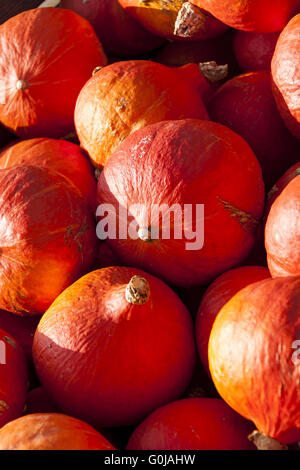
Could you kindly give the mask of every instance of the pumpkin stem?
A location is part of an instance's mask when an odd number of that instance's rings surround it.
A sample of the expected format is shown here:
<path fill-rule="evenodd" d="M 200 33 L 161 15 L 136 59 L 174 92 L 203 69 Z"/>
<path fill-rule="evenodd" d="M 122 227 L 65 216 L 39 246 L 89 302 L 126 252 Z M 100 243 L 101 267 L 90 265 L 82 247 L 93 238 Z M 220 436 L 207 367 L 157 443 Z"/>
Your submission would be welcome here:
<path fill-rule="evenodd" d="M 175 22 L 174 31 L 174 36 L 185 37 L 191 37 L 195 35 L 199 31 L 205 29 L 206 15 L 202 10 L 196 6 L 188 2 L 185 2 L 179 11 Z"/>
<path fill-rule="evenodd" d="M 139 276 L 136 275 L 131 278 L 130 282 L 126 286 L 125 294 L 126 300 L 130 303 L 137 305 L 142 305 L 147 302 L 150 296 L 150 288 L 149 284 L 147 280 Z"/>
<path fill-rule="evenodd" d="M 141 227 L 140 229 L 139 227 L 138 234 L 139 238 L 143 241 L 151 241 L 151 227 Z"/>
<path fill-rule="evenodd" d="M 288 450 L 287 446 L 283 445 L 278 441 L 272 438 L 257 430 L 254 430 L 248 437 L 249 441 L 254 443 L 258 450 Z"/>
<path fill-rule="evenodd" d="M 227 64 L 223 65 L 219 65 L 214 61 L 208 61 L 210 62 L 206 62 L 200 63 L 198 64 L 200 71 L 205 78 L 211 83 L 217 82 L 227 77 L 228 73 L 228 66 Z"/>
<path fill-rule="evenodd" d="M 26 90 L 28 87 L 29 86 L 27 81 L 22 79 L 18 79 L 20 80 L 17 80 L 16 85 L 17 90 Z"/>
<path fill-rule="evenodd" d="M 97 68 L 96 66 L 92 72 L 92 76 L 93 76 L 104 67 L 102 66 L 97 66 Z"/>

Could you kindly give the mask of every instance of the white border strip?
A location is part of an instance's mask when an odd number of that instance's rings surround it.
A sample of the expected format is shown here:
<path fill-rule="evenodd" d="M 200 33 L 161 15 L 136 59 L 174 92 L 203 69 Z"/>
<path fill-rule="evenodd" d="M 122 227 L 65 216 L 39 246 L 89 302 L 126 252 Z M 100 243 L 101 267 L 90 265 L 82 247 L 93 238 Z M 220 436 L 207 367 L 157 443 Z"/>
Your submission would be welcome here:
<path fill-rule="evenodd" d="M 54 7 L 58 6 L 58 5 L 60 2 L 60 0 L 44 0 L 39 6 L 38 8 L 49 7 Z"/>

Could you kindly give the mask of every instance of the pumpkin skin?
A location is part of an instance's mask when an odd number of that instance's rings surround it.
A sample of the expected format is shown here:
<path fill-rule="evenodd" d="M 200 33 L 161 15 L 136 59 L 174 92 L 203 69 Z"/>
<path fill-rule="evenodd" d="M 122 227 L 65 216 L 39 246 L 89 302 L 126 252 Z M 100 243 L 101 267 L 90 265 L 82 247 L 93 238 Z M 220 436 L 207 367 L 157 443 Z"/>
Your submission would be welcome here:
<path fill-rule="evenodd" d="M 25 413 L 26 415 L 36 413 L 60 413 L 61 411 L 58 406 L 47 392 L 43 386 L 39 386 L 30 390 L 27 395 L 26 402 L 26 406 Z"/>
<path fill-rule="evenodd" d="M 83 87 L 78 97 L 75 109 L 75 123 L 78 136 L 82 146 L 88 153 L 94 165 L 98 167 L 105 164 L 113 150 L 132 132 L 155 122 L 171 119 L 193 118 L 208 119 L 208 115 L 203 103 L 201 95 L 203 87 L 207 88 L 207 81 L 203 76 L 195 63 L 176 69 L 169 68 L 151 61 L 139 60 L 132 60 L 114 63 L 97 72 Z"/>
<path fill-rule="evenodd" d="M 247 436 L 253 429 L 253 425 L 233 411 L 223 400 L 212 398 L 191 398 L 189 399 L 182 399 L 168 404 L 156 410 L 151 414 L 135 429 L 130 438 L 126 448 L 128 450 L 250 450 L 255 450 L 254 446 L 248 441 Z"/>
<path fill-rule="evenodd" d="M 252 284 L 239 291 L 220 311 L 214 323 L 209 341 L 209 365 L 212 378 L 221 397 L 237 412 L 254 423 L 259 431 L 283 444 L 297 442 L 300 437 L 300 399 L 299 384 L 300 366 L 294 341 L 299 341 L 300 309 L 299 301 L 300 277 L 288 278 L 267 279 Z"/>
<path fill-rule="evenodd" d="M 73 417 L 58 413 L 35 413 L 17 418 L 0 429 L 0 450 L 116 450 L 107 440 L 107 439 L 92 427 L 86 423 Z"/>
<path fill-rule="evenodd" d="M 277 109 L 272 91 L 270 71 L 257 71 L 238 76 L 228 81 L 218 89 L 210 101 L 208 108 L 211 119 L 229 127 L 243 137 L 252 148 L 262 167 L 264 181 L 267 188 L 271 187 L 284 172 L 299 159 L 300 148 L 299 142 L 287 129 Z"/>
<path fill-rule="evenodd" d="M 120 4 L 146 29 L 159 36 L 173 40 L 182 38 L 173 33 L 178 13 L 185 2 L 185 0 L 141 0 L 119 0 Z M 203 22 L 201 29 L 196 32 L 189 40 L 200 40 L 215 37 L 227 30 L 229 27 L 222 23 L 212 16 L 207 12 L 202 10 Z"/>
<path fill-rule="evenodd" d="M 300 174 L 290 181 L 273 203 L 267 218 L 265 229 L 265 243 L 267 254 L 268 267 L 271 273 L 272 277 L 291 276 L 300 276 L 300 252 L 299 248 L 300 238 Z"/>
<path fill-rule="evenodd" d="M 108 243 L 104 241 L 99 244 L 97 263 L 97 268 L 102 268 L 112 266 L 121 266 L 122 262 L 118 255 L 115 253 Z"/>
<path fill-rule="evenodd" d="M 215 38 L 205 40 L 189 42 L 183 41 L 175 41 L 169 42 L 161 48 L 158 51 L 154 56 L 154 60 L 167 66 L 172 67 L 177 67 L 188 64 L 192 62 L 199 63 L 213 61 L 220 65 L 228 64 L 228 78 L 236 75 L 239 71 L 233 52 L 233 35 L 231 30 Z"/>
<path fill-rule="evenodd" d="M 265 209 L 265 217 L 266 219 L 268 215 L 271 207 L 276 198 L 278 197 L 289 182 L 293 180 L 296 176 L 300 175 L 300 161 L 294 165 L 287 170 L 279 179 L 271 189 L 268 194 Z"/>
<path fill-rule="evenodd" d="M 272 32 L 281 31 L 285 26 L 288 21 L 299 7 L 296 0 L 246 0 L 242 1 L 222 0 L 188 0 L 193 4 L 208 11 L 219 20 L 235 29 L 247 31 L 254 31 L 267 33 Z"/>
<path fill-rule="evenodd" d="M 60 5 L 63 8 L 71 9 L 81 16 L 88 20 L 94 28 L 103 46 L 106 53 L 119 56 L 135 56 L 147 53 L 157 48 L 163 44 L 164 40 L 152 34 L 146 30 L 136 21 L 131 16 L 120 4 L 118 0 L 91 0 L 87 2 L 80 0 L 61 0 Z"/>
<path fill-rule="evenodd" d="M 276 45 L 272 60 L 271 67 L 273 82 L 273 90 L 280 113 L 290 131 L 300 140 L 300 102 L 298 90 L 298 84 L 300 77 L 300 14 L 293 17 L 281 33 Z"/>
<path fill-rule="evenodd" d="M 24 166 L 0 171 L 0 212 L 3 225 L 0 236 L 1 255 L 0 292 L 0 308 L 16 314 L 43 314 L 60 292 L 89 269 L 95 260 L 97 251 L 97 243 L 94 219 L 88 207 L 81 197 L 77 188 L 60 175 L 47 169 L 33 166 Z"/>
<path fill-rule="evenodd" d="M 271 70 L 271 62 L 280 32 L 268 33 L 262 33 L 241 31 L 237 31 L 234 38 L 234 52 L 238 63 L 243 73 L 261 70 Z"/>
<path fill-rule="evenodd" d="M 89 205 L 94 212 L 96 208 L 96 179 L 93 173 L 92 167 L 86 154 L 79 146 L 70 142 L 62 140 L 45 138 L 36 138 L 17 142 L 5 149 L 0 154 L 0 169 L 4 169 L 11 168 L 15 166 L 38 166 L 50 169 L 62 175 L 66 178 L 78 188 L 83 198 Z"/>
<path fill-rule="evenodd" d="M 239 263 L 246 257 L 254 242 L 257 228 L 264 207 L 264 188 L 260 167 L 252 151 L 243 139 L 224 126 L 213 122 L 190 119 L 177 121 L 168 121 L 152 125 L 138 131 L 127 138 L 111 156 L 98 181 L 98 204 L 110 204 L 116 215 L 116 238 L 110 237 L 103 233 L 101 226 L 105 221 L 104 217 L 99 222 L 97 228 L 98 236 L 105 238 L 122 260 L 124 264 L 138 267 L 154 274 L 172 285 L 187 287 L 208 283 L 219 274 Z M 176 203 L 182 211 L 185 204 L 192 204 L 191 222 L 185 222 L 185 235 L 181 231 L 182 239 L 174 239 L 174 214 L 170 213 L 170 239 L 162 236 L 162 224 L 167 224 L 153 215 L 151 230 L 159 231 L 159 238 L 150 235 L 151 211 L 165 203 L 170 208 Z M 136 222 L 138 231 L 137 237 L 118 238 L 119 230 L 125 228 L 119 222 L 119 218 L 124 223 L 120 207 L 129 211 L 128 224 Z M 186 246 L 188 236 L 193 237 L 190 231 L 192 223 L 194 232 L 197 223 L 199 236 L 202 225 L 202 216 L 198 213 L 198 223 L 196 220 L 196 204 L 204 204 L 204 245 L 201 249 L 201 238 L 193 236 L 197 246 Z M 231 186 L 227 183 L 232 180 L 243 181 L 242 185 Z M 182 226 L 184 221 L 178 211 Z"/>
<path fill-rule="evenodd" d="M 18 316 L 4 310 L 0 310 L 0 329 L 4 330 L 13 336 L 20 345 L 25 353 L 28 360 L 31 360 L 32 354 L 32 348 L 34 333 L 38 324 L 40 320 L 40 316 L 36 315 L 36 316 L 27 317 L 23 316 Z"/>
<path fill-rule="evenodd" d="M 34 363 L 41 382 L 63 411 L 83 419 L 97 427 L 109 427 L 126 426 L 136 424 L 155 408 L 177 398 L 183 393 L 191 378 L 195 362 L 195 350 L 192 320 L 186 308 L 174 292 L 160 280 L 147 273 L 133 268 L 119 267 L 109 267 L 88 273 L 63 292 L 55 301 L 41 319 L 35 334 L 33 348 Z M 150 284 L 150 297 L 144 304 L 136 305 L 127 301 L 125 297 L 126 287 L 133 276 L 141 276 Z"/>
<path fill-rule="evenodd" d="M 0 358 L 0 428 L 10 421 L 18 417 L 22 414 L 26 399 L 26 395 L 28 383 L 27 367 L 25 355 L 23 350 L 17 341 L 8 333 L 0 328 L 0 349 L 1 353 Z"/>
<path fill-rule="evenodd" d="M 209 374 L 208 355 L 208 346 L 209 338 L 213 324 L 217 315 L 223 306 L 240 290 L 248 285 L 261 280 L 271 277 L 268 269 L 262 266 L 243 266 L 227 271 L 213 281 L 204 294 L 201 300 L 196 317 L 195 330 L 197 347 L 200 358 L 208 374 Z"/>
<path fill-rule="evenodd" d="M 0 121 L 8 128 L 22 138 L 45 137 L 63 137 L 74 130 L 73 114 L 77 96 L 81 88 L 91 75 L 94 68 L 106 64 L 107 60 L 100 43 L 92 27 L 86 20 L 70 10 L 50 7 L 25 11 L 10 19 L 0 26 Z"/>

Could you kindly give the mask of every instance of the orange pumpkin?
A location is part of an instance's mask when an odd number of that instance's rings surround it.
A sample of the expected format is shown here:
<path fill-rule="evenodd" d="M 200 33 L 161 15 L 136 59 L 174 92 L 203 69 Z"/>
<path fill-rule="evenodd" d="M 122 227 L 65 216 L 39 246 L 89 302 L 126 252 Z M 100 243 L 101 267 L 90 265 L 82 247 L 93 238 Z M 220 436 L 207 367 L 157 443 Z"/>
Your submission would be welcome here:
<path fill-rule="evenodd" d="M 299 0 L 244 0 L 240 1 L 224 0 L 188 0 L 193 4 L 201 8 L 205 9 L 221 21 L 233 28 L 246 31 L 270 32 L 274 32 L 282 30 L 288 21 L 299 9 Z"/>
<path fill-rule="evenodd" d="M 100 43 L 90 23 L 72 11 L 49 7 L 25 11 L 11 18 L 0 26 L 0 121 L 12 131 L 22 138 L 41 137 L 61 137 L 74 130 L 73 116 L 74 108 L 77 96 L 81 88 L 91 75 L 93 70 L 97 66 L 105 65 L 107 60 Z"/>
<path fill-rule="evenodd" d="M 184 0 L 119 0 L 121 5 L 146 29 L 159 36 L 170 39 L 176 39 L 184 37 L 194 40 L 200 40 L 214 37 L 224 32 L 228 27 L 219 21 L 207 12 L 203 10 L 197 9 L 189 13 L 195 21 L 192 28 L 188 32 L 186 26 L 180 29 L 176 28 L 176 23 L 178 15 L 184 5 L 188 3 Z"/>
<path fill-rule="evenodd" d="M 95 166 L 104 165 L 112 152 L 126 137 L 134 131 L 150 124 L 169 119 L 193 118 L 208 119 L 208 115 L 203 103 L 201 94 L 204 86 L 206 91 L 207 83 L 196 64 L 190 64 L 176 69 L 170 68 L 154 62 L 142 60 L 134 60 L 114 63 L 98 71 L 83 87 L 78 97 L 75 112 L 75 123 L 78 136 L 82 145 L 88 153 Z"/>
<path fill-rule="evenodd" d="M 300 13 L 292 18 L 283 30 L 280 35 L 276 45 L 271 64 L 271 68 L 273 80 L 273 87 L 274 95 L 276 99 L 278 108 L 289 130 L 300 140 L 300 104 L 299 91 L 300 69 Z"/>
<path fill-rule="evenodd" d="M 195 350 L 192 321 L 187 309 L 173 291 L 160 280 L 140 270 L 124 267 L 108 267 L 88 273 L 64 291 L 55 301 L 42 317 L 34 337 L 33 351 L 34 361 L 38 375 L 45 388 L 64 412 L 83 419 L 97 427 L 110 427 L 134 425 L 157 407 L 181 396 L 191 379 L 195 362 Z"/>
<path fill-rule="evenodd" d="M 4 149 L 0 154 L 0 169 L 5 169 L 17 166 L 38 166 L 50 169 L 62 175 L 66 178 L 78 188 L 82 196 L 94 211 L 96 207 L 96 179 L 89 160 L 84 151 L 77 145 L 67 141 L 45 138 L 36 138 L 17 142 Z"/>
<path fill-rule="evenodd" d="M 23 416 L 10 422 L 0 429 L 0 450 L 116 450 L 107 440 L 107 439 L 92 427 L 86 423 L 73 417 L 58 413 L 36 413 Z"/>
<path fill-rule="evenodd" d="M 290 181 L 273 203 L 267 218 L 265 229 L 265 243 L 267 254 L 268 267 L 269 267 L 272 277 L 285 276 L 296 276 L 300 275 L 300 174 Z"/>
<path fill-rule="evenodd" d="M 97 243 L 94 219 L 90 210 L 82 198 L 78 189 L 64 178 L 51 170 L 35 166 L 13 167 L 0 172 L 0 211 L 1 219 L 0 242 L 1 251 L 0 256 L 1 263 L 0 280 L 0 308 L 16 314 L 42 314 L 62 290 L 87 271 L 94 263 L 97 252 Z"/>
<path fill-rule="evenodd" d="M 287 278 L 266 279 L 250 285 L 239 291 L 220 311 L 214 323 L 209 341 L 208 351 L 211 376 L 220 395 L 233 409 L 246 418 L 254 422 L 258 431 L 251 436 L 260 448 L 277 448 L 283 445 L 300 441 L 300 392 L 299 383 L 300 379 L 299 340 L 300 318 L 300 277 L 285 277 Z"/>

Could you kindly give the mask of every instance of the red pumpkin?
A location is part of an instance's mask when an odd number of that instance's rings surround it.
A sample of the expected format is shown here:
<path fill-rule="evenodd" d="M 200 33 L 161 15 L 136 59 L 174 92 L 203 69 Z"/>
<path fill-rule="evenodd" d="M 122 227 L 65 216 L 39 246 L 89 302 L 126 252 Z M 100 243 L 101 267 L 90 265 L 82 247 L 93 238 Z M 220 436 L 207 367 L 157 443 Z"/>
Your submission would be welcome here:
<path fill-rule="evenodd" d="M 290 181 L 300 174 L 300 161 L 294 165 L 287 170 L 275 184 L 271 189 L 268 194 L 265 210 L 265 216 L 266 218 L 269 213 L 270 209 L 273 203 Z"/>
<path fill-rule="evenodd" d="M 208 288 L 202 298 L 197 314 L 195 329 L 197 346 L 200 358 L 207 372 L 209 373 L 208 358 L 208 346 L 209 338 L 213 324 L 220 310 L 238 291 L 250 284 L 271 277 L 267 268 L 260 266 L 244 266 L 227 271 L 216 279 L 212 283 Z"/>
<path fill-rule="evenodd" d="M 12 131 L 22 138 L 41 137 L 61 137 L 74 130 L 73 116 L 76 99 L 81 88 L 91 75 L 94 68 L 106 64 L 106 58 L 101 45 L 90 23 L 72 11 L 49 7 L 25 11 L 11 18 L 0 26 L 0 121 Z"/>
<path fill-rule="evenodd" d="M 272 205 L 266 221 L 265 232 L 265 243 L 267 254 L 268 266 L 270 270 L 272 277 L 283 276 L 296 276 L 300 275 L 300 174 L 288 183 Z"/>
<path fill-rule="evenodd" d="M 79 146 L 68 141 L 44 138 L 36 138 L 17 142 L 5 149 L 0 154 L 0 169 L 5 169 L 17 166 L 22 166 L 26 165 L 43 167 L 53 170 L 66 178 L 78 188 L 82 196 L 90 206 L 94 212 L 96 208 L 96 179 L 93 173 L 92 167 L 85 152 Z"/>
<path fill-rule="evenodd" d="M 219 274 L 241 262 L 247 255 L 252 247 L 264 204 L 264 189 L 260 167 L 252 151 L 243 139 L 226 127 L 213 122 L 197 120 L 182 120 L 157 123 L 140 130 L 128 137 L 111 156 L 98 181 L 98 205 L 107 204 L 111 218 L 116 221 L 116 236 L 106 232 L 107 215 L 100 219 L 97 229 L 99 238 L 105 238 L 126 265 L 134 265 L 154 274 L 171 284 L 186 287 L 208 283 Z M 126 220 L 134 232 L 124 238 L 120 231 L 126 231 Z M 186 208 L 186 220 L 184 220 L 184 204 L 190 204 Z M 204 218 L 200 207 L 195 205 L 204 204 Z M 202 232 L 203 227 L 205 241 L 203 246 Z M 235 186 L 228 182 L 236 181 Z M 159 216 L 158 209 L 163 211 Z"/>
<path fill-rule="evenodd" d="M 229 406 L 220 399 L 208 398 L 191 398 L 176 401 L 159 408 L 147 417 L 133 432 L 126 447 L 127 450 L 168 450 L 172 451 L 185 450 L 255 450 L 254 446 L 248 441 L 247 436 L 253 428 L 251 424 L 232 410 Z"/>
<path fill-rule="evenodd" d="M 234 51 L 238 64 L 243 72 L 249 72 L 261 70 L 271 70 L 271 61 L 280 32 L 269 33 L 265 33 L 241 31 L 237 31 L 234 37 Z"/>
<path fill-rule="evenodd" d="M 63 411 L 83 419 L 97 427 L 110 427 L 136 424 L 155 408 L 177 398 L 183 393 L 191 378 L 195 362 L 195 351 L 192 321 L 187 309 L 173 291 L 160 280 L 142 271 L 133 268 L 119 267 L 109 267 L 89 273 L 77 281 L 60 295 L 44 315 L 35 333 L 33 351 L 35 366 L 41 382 Z"/>
<path fill-rule="evenodd" d="M 104 165 L 112 152 L 130 133 L 149 124 L 169 119 L 191 118 L 208 119 L 208 115 L 203 103 L 201 95 L 203 88 L 207 89 L 207 81 L 203 76 L 195 63 L 176 69 L 172 69 L 154 62 L 141 60 L 133 60 L 114 63 L 98 71 L 83 87 L 78 97 L 75 112 L 75 124 L 81 144 L 86 150 L 95 166 Z"/>
<path fill-rule="evenodd" d="M 103 435 L 86 423 L 73 417 L 58 413 L 36 413 L 21 417 L 9 423 L 0 429 L 0 450 L 99 450 L 116 450 Z"/>
<path fill-rule="evenodd" d="M 72 10 L 89 21 L 94 28 L 106 52 L 106 53 L 121 56 L 134 56 L 144 54 L 157 48 L 165 42 L 162 39 L 152 34 L 141 26 L 139 22 L 135 21 L 131 16 L 120 4 L 118 0 L 91 0 L 87 1 L 77 0 L 61 0 L 60 7 Z"/>
<path fill-rule="evenodd" d="M 293 137 L 286 128 L 277 109 L 271 86 L 271 77 L 269 71 L 257 71 L 234 77 L 219 88 L 209 103 L 208 109 L 211 119 L 229 127 L 243 137 L 252 148 L 262 167 L 264 182 L 269 189 L 286 170 L 299 159 L 300 147 L 298 140 Z"/>
<path fill-rule="evenodd" d="M 18 417 L 22 414 L 26 399 L 26 395 L 28 383 L 27 367 L 25 355 L 19 343 L 8 333 L 0 328 L 0 428 L 10 421 Z"/>
<path fill-rule="evenodd" d="M 47 169 L 33 166 L 23 166 L 0 171 L 0 211 L 2 226 L 0 233 L 1 259 L 0 286 L 0 308 L 18 314 L 42 314 L 49 306 L 61 291 L 89 269 L 95 260 L 97 247 L 94 219 L 87 205 L 82 199 L 78 189 L 61 176 Z"/>
<path fill-rule="evenodd" d="M 252 284 L 239 291 L 220 311 L 214 323 L 210 337 L 208 353 L 211 376 L 220 395 L 233 409 L 246 418 L 254 422 L 258 431 L 252 437 L 259 447 L 268 448 L 281 447 L 271 439 L 277 440 L 282 444 L 292 443 L 300 440 L 300 395 L 299 382 L 300 378 L 299 343 L 300 311 L 300 278 L 288 278 L 267 279 Z"/>
<path fill-rule="evenodd" d="M 61 411 L 58 406 L 53 400 L 51 396 L 48 393 L 43 386 L 39 386 L 30 390 L 27 395 L 25 413 L 26 415 L 36 413 L 58 413 Z"/>
<path fill-rule="evenodd" d="M 300 106 L 299 89 L 298 85 L 300 78 L 300 13 L 293 18 L 289 22 L 282 32 L 277 42 L 271 65 L 273 84 L 273 89 L 279 110 L 284 120 L 286 125 L 294 135 L 300 139 Z"/>
<path fill-rule="evenodd" d="M 188 0 L 193 4 L 206 10 L 224 23 L 238 30 L 264 32 L 274 32 L 282 30 L 288 21 L 299 8 L 299 0 L 245 0 L 241 1 L 223 0 Z"/>
<path fill-rule="evenodd" d="M 224 32 L 228 27 L 209 14 L 205 11 L 197 9 L 191 13 L 193 18 L 199 18 L 196 25 L 194 24 L 189 32 L 183 27 L 179 30 L 175 27 L 178 14 L 186 1 L 184 0 L 119 0 L 120 4 L 146 29 L 159 36 L 170 39 L 176 39 L 184 37 L 194 40 L 200 40 L 214 37 Z"/>

